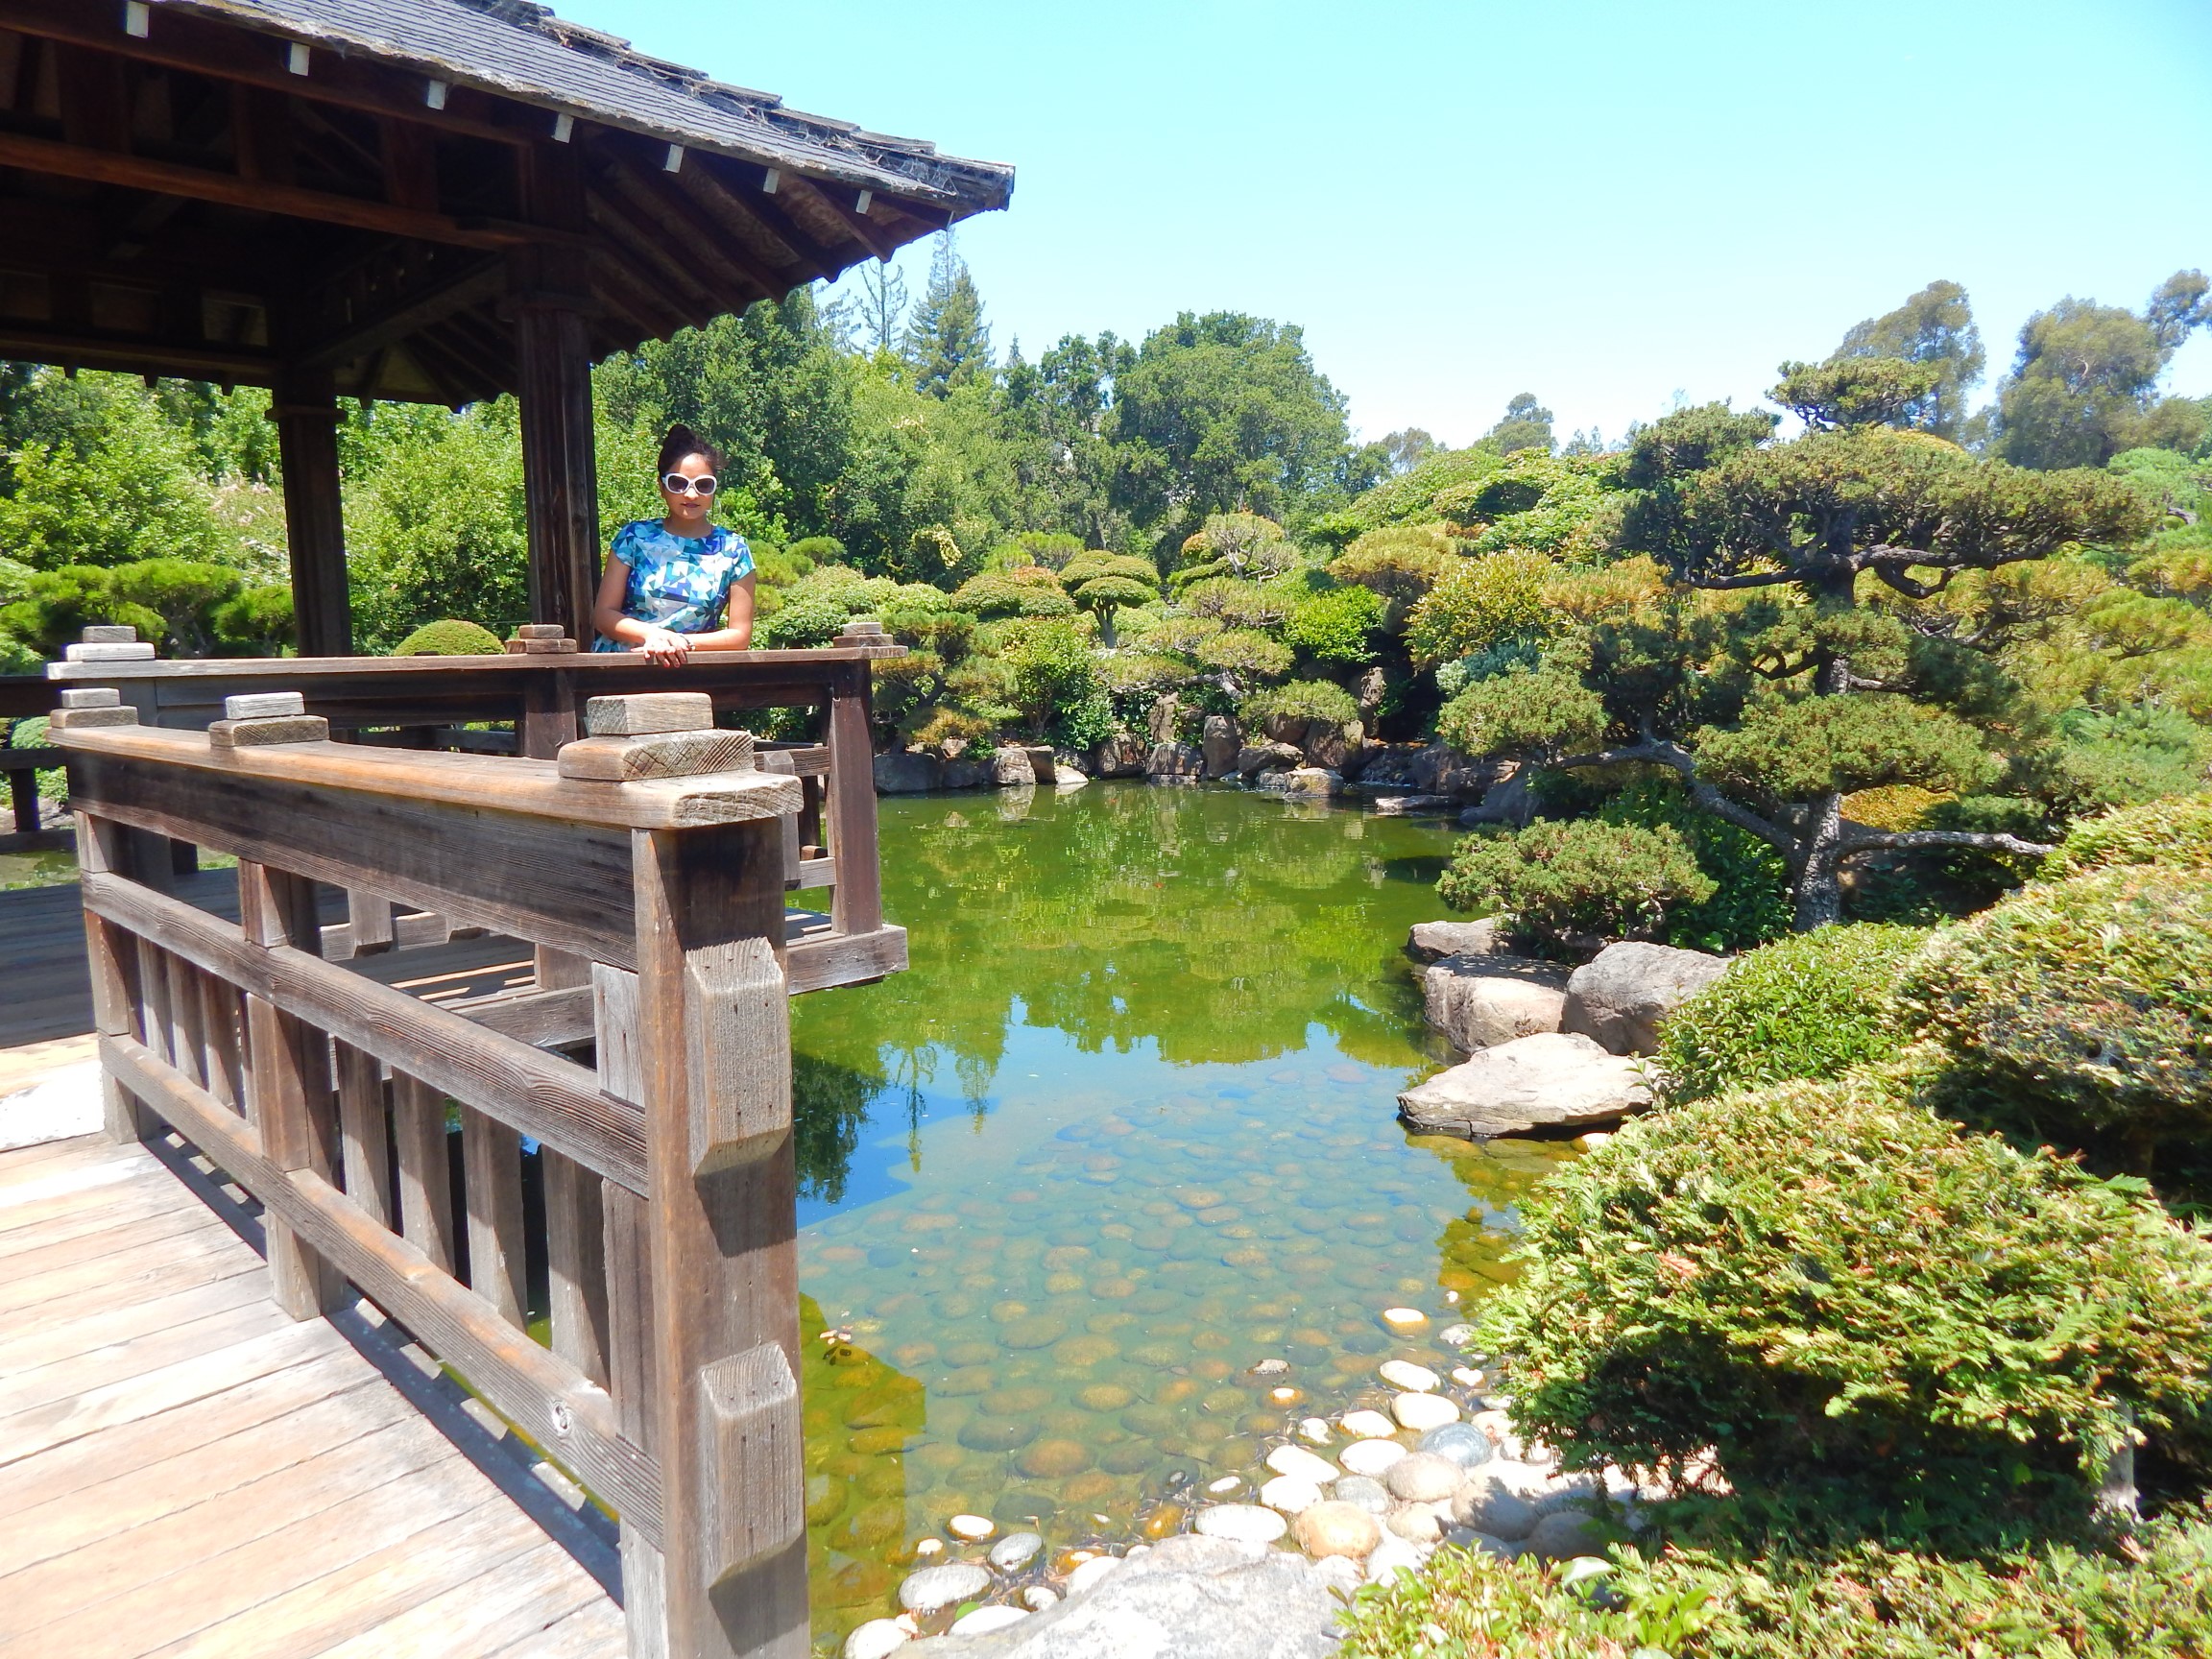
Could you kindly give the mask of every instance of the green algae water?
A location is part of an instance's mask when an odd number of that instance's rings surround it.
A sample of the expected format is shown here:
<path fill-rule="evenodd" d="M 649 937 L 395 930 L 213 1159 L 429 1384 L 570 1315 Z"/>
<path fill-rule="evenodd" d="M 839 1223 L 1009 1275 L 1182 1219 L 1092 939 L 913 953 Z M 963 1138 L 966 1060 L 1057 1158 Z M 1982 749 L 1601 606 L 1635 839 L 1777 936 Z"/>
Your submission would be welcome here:
<path fill-rule="evenodd" d="M 1441 914 L 1432 889 L 1454 837 L 1442 824 L 1286 804 L 1267 795 L 1112 783 L 1065 792 L 886 799 L 880 804 L 886 912 L 909 929 L 912 970 L 878 984 L 794 1003 L 810 1553 L 819 1641 L 884 1613 L 917 1545 L 962 1512 L 1041 1531 L 1055 1551 L 1172 1530 L 1214 1481 L 1264 1479 L 1261 1459 L 1306 1417 L 1387 1402 L 1375 1366 L 1394 1355 L 1448 1370 L 1460 1359 L 1437 1335 L 1509 1271 L 1515 1201 L 1563 1155 L 1558 1145 L 1410 1138 L 1395 1120 L 1393 1094 L 1448 1057 L 1421 1023 L 1418 983 L 1401 950 L 1409 925 Z M 1381 1318 L 1400 1307 L 1429 1317 L 1407 1334 Z"/>

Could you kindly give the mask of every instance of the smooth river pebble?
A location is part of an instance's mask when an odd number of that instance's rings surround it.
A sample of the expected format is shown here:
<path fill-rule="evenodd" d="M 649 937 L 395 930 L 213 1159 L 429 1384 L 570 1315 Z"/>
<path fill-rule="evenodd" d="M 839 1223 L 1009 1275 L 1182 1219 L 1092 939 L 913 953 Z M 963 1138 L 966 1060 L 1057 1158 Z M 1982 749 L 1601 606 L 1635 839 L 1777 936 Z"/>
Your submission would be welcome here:
<path fill-rule="evenodd" d="M 1392 1403 L 1392 1413 L 1401 1426 L 1416 1431 L 1427 1431 L 1458 1420 L 1460 1413 L 1458 1406 L 1449 1399 L 1431 1393 L 1406 1392 L 1396 1396 Z"/>
<path fill-rule="evenodd" d="M 1373 1439 L 1385 1438 L 1395 1433 L 1398 1426 L 1381 1412 L 1363 1409 L 1347 1413 L 1340 1421 L 1340 1426 L 1346 1433 L 1361 1439 Z"/>
<path fill-rule="evenodd" d="M 1194 1527 L 1200 1534 L 1242 1542 L 1267 1544 L 1283 1536 L 1288 1525 L 1285 1517 L 1274 1509 L 1255 1504 L 1218 1504 L 1199 1510 Z"/>
<path fill-rule="evenodd" d="M 983 1567 L 968 1563 L 954 1563 L 924 1569 L 910 1575 L 899 1586 L 900 1604 L 908 1611 L 923 1614 L 981 1595 L 990 1588 L 992 1580 L 990 1573 Z"/>
<path fill-rule="evenodd" d="M 908 1632 L 891 1619 L 875 1619 L 867 1622 L 855 1628 L 847 1638 L 841 1650 L 842 1659 L 882 1659 L 911 1638 Z"/>
<path fill-rule="evenodd" d="M 953 1622 L 948 1633 L 953 1636 L 978 1636 L 1018 1623 L 1030 1616 L 1025 1610 L 1006 1605 L 991 1604 L 976 1608 Z"/>
<path fill-rule="evenodd" d="M 952 1516 L 947 1523 L 947 1528 L 963 1541 L 975 1542 L 988 1538 L 996 1531 L 996 1524 L 988 1518 L 974 1514 L 965 1513 Z"/>
<path fill-rule="evenodd" d="M 1022 1531 L 1010 1534 L 993 1547 L 988 1557 L 990 1564 L 1000 1572 L 1013 1573 L 1025 1568 L 1044 1547 L 1044 1539 L 1035 1531 Z"/>
<path fill-rule="evenodd" d="M 1102 1555 L 1082 1563 L 1069 1575 L 1066 1584 L 1066 1591 L 1070 1598 L 1083 1594 L 1124 1563 L 1119 1557 Z"/>
<path fill-rule="evenodd" d="M 1266 1466 L 1278 1476 L 1302 1479 L 1316 1484 L 1325 1484 L 1335 1479 L 1340 1472 L 1329 1460 L 1299 1447 L 1287 1445 L 1274 1449 L 1266 1457 Z"/>
<path fill-rule="evenodd" d="M 1262 1484 L 1258 1495 L 1262 1504 L 1288 1515 L 1295 1515 L 1322 1501 L 1321 1488 L 1312 1480 L 1298 1476 L 1279 1475 Z"/>
<path fill-rule="evenodd" d="M 1360 1440 L 1347 1448 L 1339 1459 L 1346 1472 L 1378 1478 L 1407 1454 L 1406 1448 L 1394 1441 L 1382 1439 Z"/>
<path fill-rule="evenodd" d="M 1425 1393 L 1437 1387 L 1438 1378 L 1434 1372 L 1412 1362 L 1393 1358 L 1382 1363 L 1378 1369 L 1382 1381 L 1401 1390 Z"/>

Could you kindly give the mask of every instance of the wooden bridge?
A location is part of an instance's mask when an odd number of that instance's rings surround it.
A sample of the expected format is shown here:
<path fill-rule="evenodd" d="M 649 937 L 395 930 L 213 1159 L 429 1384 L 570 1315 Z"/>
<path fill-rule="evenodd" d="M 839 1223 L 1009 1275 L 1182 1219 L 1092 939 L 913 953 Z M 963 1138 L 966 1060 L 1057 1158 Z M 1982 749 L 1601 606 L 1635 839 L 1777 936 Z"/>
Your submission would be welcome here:
<path fill-rule="evenodd" d="M 145 685 L 211 676 L 219 665 L 72 663 L 53 741 L 67 754 L 108 1136 L 0 1156 L 0 1651 L 41 1654 L 798 1654 L 807 1650 L 787 997 L 902 968 L 903 932 L 881 923 L 867 739 L 867 662 L 885 646 L 863 631 L 839 649 L 741 658 L 656 677 L 657 692 L 586 697 L 634 665 L 441 663 L 448 692 L 534 672 L 567 676 L 519 739 L 589 728 L 546 759 L 329 742 L 319 718 L 243 692 L 207 731 L 144 724 Z M 441 1002 L 410 992 L 394 964 L 471 938 L 529 977 Z M 714 704 L 817 706 L 821 743 L 755 751 L 749 733 L 711 726 Z M 209 903 L 180 845 L 235 856 L 235 908 Z M 786 906 L 827 887 L 827 914 Z M 362 702 L 364 727 L 405 724 Z"/>

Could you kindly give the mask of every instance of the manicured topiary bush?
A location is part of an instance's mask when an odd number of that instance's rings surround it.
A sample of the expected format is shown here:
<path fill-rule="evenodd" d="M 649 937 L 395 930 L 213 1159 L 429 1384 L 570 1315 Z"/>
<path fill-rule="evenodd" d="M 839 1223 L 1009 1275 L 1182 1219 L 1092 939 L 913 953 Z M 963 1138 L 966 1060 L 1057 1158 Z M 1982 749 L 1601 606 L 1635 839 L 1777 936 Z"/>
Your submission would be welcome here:
<path fill-rule="evenodd" d="M 444 619 L 422 625 L 410 634 L 394 648 L 392 655 L 397 657 L 421 655 L 455 656 L 502 655 L 505 650 L 504 642 L 494 634 L 474 622 L 459 619 Z"/>
<path fill-rule="evenodd" d="M 1967 1512 L 2054 1502 L 2081 1507 L 2131 1423 L 2162 1450 L 2193 1460 L 2201 1441 L 2197 1414 L 2212 1395 L 2212 1243 L 2180 1228 L 2135 1187 L 2117 1188 L 2047 1152 L 2025 1156 L 1994 1137 L 1968 1134 L 1904 1098 L 1902 1086 L 1864 1070 L 1839 1080 L 1742 1092 L 1639 1119 L 1526 1202 L 1522 1275 L 1484 1310 L 1480 1341 L 1513 1358 L 1514 1418 L 1575 1461 L 1682 1467 L 1708 1447 L 1737 1487 L 1857 1489 L 1878 1495 L 1879 1514 L 1948 1502 Z"/>
<path fill-rule="evenodd" d="M 1262 732 L 1270 718 L 1280 716 L 1343 726 L 1360 718 L 1358 702 L 1342 687 L 1324 681 L 1299 681 L 1260 690 L 1243 701 L 1239 712 L 1248 731 Z"/>
<path fill-rule="evenodd" d="M 1682 1102 L 1707 1098 L 1733 1089 L 1797 1079 L 1827 1079 L 1893 1052 L 1898 1043 L 1890 996 L 1902 966 L 1926 943 L 1926 933 L 1903 926 L 1833 926 L 1781 939 L 1738 957 L 1728 973 L 1677 1008 L 1662 1028 L 1659 1063 L 1670 1101 Z"/>
<path fill-rule="evenodd" d="M 2161 798 L 2077 823 L 2043 868 L 2045 878 L 2058 878 L 2119 865 L 2154 864 L 2212 870 L 2212 792 Z"/>
<path fill-rule="evenodd" d="M 2087 1132 L 2137 1128 L 2152 1133 L 2212 1126 L 2212 883 L 2204 869 L 2127 863 L 2061 880 L 2032 884 L 2002 904 L 1936 934 L 1899 984 L 1899 1004 L 1908 1022 L 1944 1046 L 1958 1069 L 2027 1096 Z M 2117 856 L 2143 840 L 2114 830 L 2097 846 L 2096 856 Z"/>
<path fill-rule="evenodd" d="M 1675 830 L 1585 820 L 1544 820 L 1514 832 L 1474 836 L 1461 843 L 1437 888 L 1444 902 L 1454 910 L 1511 913 L 1517 939 L 1537 950 L 1557 952 L 1577 938 L 1651 937 L 1673 906 L 1710 900 L 1716 889 Z"/>

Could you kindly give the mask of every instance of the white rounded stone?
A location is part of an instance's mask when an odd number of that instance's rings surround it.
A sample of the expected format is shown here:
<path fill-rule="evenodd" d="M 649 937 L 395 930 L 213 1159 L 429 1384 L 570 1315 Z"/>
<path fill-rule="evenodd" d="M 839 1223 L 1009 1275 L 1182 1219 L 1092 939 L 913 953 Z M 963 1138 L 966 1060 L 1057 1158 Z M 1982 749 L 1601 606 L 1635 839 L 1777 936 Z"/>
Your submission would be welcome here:
<path fill-rule="evenodd" d="M 1346 1433 L 1361 1439 L 1384 1438 L 1396 1433 L 1398 1426 L 1381 1412 L 1363 1409 L 1347 1413 L 1340 1421 L 1340 1426 Z"/>
<path fill-rule="evenodd" d="M 1266 1466 L 1278 1476 L 1300 1479 L 1317 1485 L 1324 1485 L 1334 1481 L 1339 1475 L 1337 1468 L 1329 1460 L 1300 1447 L 1286 1445 L 1270 1451 L 1266 1458 Z"/>
<path fill-rule="evenodd" d="M 1281 1513 L 1259 1504 L 1219 1504 L 1201 1509 L 1196 1517 L 1195 1529 L 1201 1534 L 1237 1541 L 1264 1544 L 1274 1542 L 1287 1530 L 1288 1523 Z"/>
<path fill-rule="evenodd" d="M 1390 1467 L 1407 1455 L 1407 1448 L 1392 1440 L 1371 1439 L 1358 1441 L 1346 1449 L 1340 1459 L 1345 1471 L 1354 1474 L 1378 1478 Z"/>
<path fill-rule="evenodd" d="M 1299 1431 L 1302 1437 L 1314 1444 L 1328 1444 L 1333 1437 L 1332 1431 L 1324 1419 L 1310 1417 L 1300 1421 Z"/>
<path fill-rule="evenodd" d="M 1413 1543 L 1392 1532 L 1385 1531 L 1382 1540 L 1366 1559 L 1365 1567 L 1368 1582 L 1382 1583 L 1401 1573 L 1416 1573 L 1425 1559 L 1423 1551 Z"/>
<path fill-rule="evenodd" d="M 1031 1611 L 1045 1611 L 1058 1604 L 1060 1598 L 1050 1587 L 1039 1585 L 1026 1588 L 1022 1593 L 1022 1599 Z"/>
<path fill-rule="evenodd" d="M 1320 1502 L 1322 1498 L 1321 1489 L 1311 1480 L 1298 1476 L 1279 1475 L 1262 1484 L 1259 1492 L 1260 1503 L 1286 1515 L 1295 1515 Z"/>
<path fill-rule="evenodd" d="M 1451 1374 L 1452 1380 L 1460 1386 L 1470 1388 L 1479 1387 L 1485 1380 L 1485 1375 L 1482 1371 L 1462 1365 L 1454 1368 Z"/>
<path fill-rule="evenodd" d="M 1001 1629 L 1023 1621 L 1031 1615 L 1023 1609 L 1000 1604 L 988 1604 L 974 1609 L 953 1622 L 948 1633 L 954 1636 L 976 1636 Z"/>
<path fill-rule="evenodd" d="M 985 1594 L 993 1583 L 990 1573 L 983 1567 L 970 1563 L 953 1563 L 925 1568 L 909 1575 L 899 1587 L 899 1601 L 909 1612 L 924 1614 Z"/>
<path fill-rule="evenodd" d="M 963 1541 L 977 1542 L 992 1536 L 996 1530 L 996 1524 L 988 1518 L 971 1513 L 953 1515 L 946 1524 L 949 1530 Z"/>
<path fill-rule="evenodd" d="M 1384 1310 L 1381 1316 L 1383 1322 L 1394 1331 L 1407 1332 L 1419 1330 L 1429 1323 L 1427 1314 L 1419 1310 L 1399 1307 Z"/>
<path fill-rule="evenodd" d="M 1438 1334 L 1437 1340 L 1445 1346 L 1456 1348 L 1462 1347 L 1474 1338 L 1475 1330 L 1472 1325 L 1461 1323 L 1448 1327 Z"/>
<path fill-rule="evenodd" d="M 1206 1491 L 1215 1495 L 1225 1495 L 1238 1490 L 1243 1484 L 1242 1479 L 1235 1476 L 1229 1476 L 1217 1479 L 1208 1484 Z"/>
<path fill-rule="evenodd" d="M 842 1659 L 882 1659 L 910 1639 L 909 1633 L 891 1619 L 875 1619 L 867 1622 L 855 1628 L 847 1638 L 841 1649 Z"/>
<path fill-rule="evenodd" d="M 1118 1556 L 1102 1555 L 1082 1563 L 1070 1574 L 1066 1582 L 1066 1592 L 1070 1598 L 1082 1594 L 1124 1564 Z"/>
<path fill-rule="evenodd" d="M 1427 1392 L 1435 1389 L 1439 1380 L 1433 1371 L 1407 1360 L 1394 1359 L 1383 1362 L 1377 1370 L 1381 1378 L 1397 1389 L 1414 1392 Z"/>
<path fill-rule="evenodd" d="M 1430 1393 L 1407 1392 L 1397 1395 L 1392 1404 L 1392 1412 L 1399 1424 L 1411 1431 L 1425 1432 L 1459 1419 L 1460 1411 L 1456 1404 L 1447 1398 Z"/>

